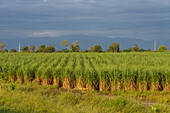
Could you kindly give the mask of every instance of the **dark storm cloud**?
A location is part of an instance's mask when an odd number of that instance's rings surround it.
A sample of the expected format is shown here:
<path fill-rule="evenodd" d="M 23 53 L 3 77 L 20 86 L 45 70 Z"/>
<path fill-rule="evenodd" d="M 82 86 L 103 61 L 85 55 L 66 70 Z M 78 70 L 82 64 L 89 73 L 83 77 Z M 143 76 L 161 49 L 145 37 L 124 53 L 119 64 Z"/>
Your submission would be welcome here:
<path fill-rule="evenodd" d="M 0 0 L 0 38 L 9 37 L 42 37 L 44 36 L 55 37 L 63 35 L 75 34 L 79 34 L 100 35 L 111 37 L 126 37 L 130 38 L 153 39 L 158 39 L 162 38 L 167 39 L 170 37 L 170 4 L 169 0 Z"/>

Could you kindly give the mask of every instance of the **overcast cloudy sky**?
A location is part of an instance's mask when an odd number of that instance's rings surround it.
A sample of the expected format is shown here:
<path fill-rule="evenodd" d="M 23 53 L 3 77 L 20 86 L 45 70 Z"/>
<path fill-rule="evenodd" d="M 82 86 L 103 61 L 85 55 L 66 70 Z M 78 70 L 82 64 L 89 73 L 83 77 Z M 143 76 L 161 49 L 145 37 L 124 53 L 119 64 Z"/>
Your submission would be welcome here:
<path fill-rule="evenodd" d="M 12 38 L 17 37 L 22 38 L 31 37 L 56 37 L 64 35 L 76 34 L 89 35 L 102 36 L 106 36 L 112 38 L 135 38 L 151 40 L 158 39 L 170 39 L 170 0 L 0 0 L 0 38 Z"/>

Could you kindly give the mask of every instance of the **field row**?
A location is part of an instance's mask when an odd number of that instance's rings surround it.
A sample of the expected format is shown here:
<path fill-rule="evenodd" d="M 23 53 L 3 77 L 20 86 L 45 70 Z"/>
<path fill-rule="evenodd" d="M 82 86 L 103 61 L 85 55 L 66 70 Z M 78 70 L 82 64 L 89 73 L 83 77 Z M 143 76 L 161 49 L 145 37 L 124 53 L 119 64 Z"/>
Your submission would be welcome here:
<path fill-rule="evenodd" d="M 64 53 L 44 54 L 46 53 L 39 54 L 19 53 L 15 54 L 11 54 L 0 54 L 0 72 L 1 78 L 5 79 L 5 77 L 9 81 L 15 81 L 24 83 L 29 81 L 32 82 L 36 82 L 45 85 L 54 85 L 68 89 L 72 89 L 74 88 L 81 89 L 85 88 L 91 90 L 107 90 L 111 91 L 118 90 L 159 90 L 170 91 L 170 53 L 123 53 L 119 54 L 105 53 L 89 53 L 85 54 L 77 53 Z"/>

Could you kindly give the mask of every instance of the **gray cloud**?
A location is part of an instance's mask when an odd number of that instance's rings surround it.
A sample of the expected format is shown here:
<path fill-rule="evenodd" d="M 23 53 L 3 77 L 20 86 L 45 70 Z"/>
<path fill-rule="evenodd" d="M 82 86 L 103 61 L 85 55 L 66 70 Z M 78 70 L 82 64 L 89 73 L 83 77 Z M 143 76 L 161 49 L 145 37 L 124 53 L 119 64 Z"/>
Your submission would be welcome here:
<path fill-rule="evenodd" d="M 170 36 L 170 1 L 168 0 L 120 0 L 0 0 L 0 38 L 17 37 L 44 37 L 42 36 L 51 37 L 56 37 L 62 35 L 77 34 L 100 35 L 112 37 L 124 37 L 133 38 L 150 39 L 150 40 L 163 38 L 167 40 Z"/>

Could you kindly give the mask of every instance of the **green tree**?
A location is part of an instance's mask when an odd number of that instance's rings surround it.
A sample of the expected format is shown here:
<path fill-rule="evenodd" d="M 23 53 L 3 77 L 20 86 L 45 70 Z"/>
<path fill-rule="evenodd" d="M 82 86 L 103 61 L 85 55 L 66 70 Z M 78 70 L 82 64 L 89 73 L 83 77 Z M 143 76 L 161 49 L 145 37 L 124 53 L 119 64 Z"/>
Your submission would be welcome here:
<path fill-rule="evenodd" d="M 43 44 L 44 45 L 40 45 L 37 50 L 36 52 L 40 52 L 49 53 L 56 52 L 55 46 L 53 45 L 54 46 L 50 46 L 52 45 L 46 46 Z"/>
<path fill-rule="evenodd" d="M 71 45 L 70 48 L 72 52 L 79 52 L 80 50 L 80 49 L 79 45 Z"/>
<path fill-rule="evenodd" d="M 35 46 L 34 45 L 30 45 L 30 49 L 29 47 L 30 51 L 31 52 L 33 52 L 31 53 L 35 52 Z"/>
<path fill-rule="evenodd" d="M 94 45 L 94 47 L 92 46 L 89 47 L 89 51 L 94 52 L 102 52 L 102 47 L 99 45 Z"/>
<path fill-rule="evenodd" d="M 123 52 L 131 52 L 131 48 L 127 49 L 124 49 Z"/>
<path fill-rule="evenodd" d="M 80 42 L 76 41 L 75 42 L 70 45 L 72 45 L 76 46 L 80 44 L 78 43 Z"/>
<path fill-rule="evenodd" d="M 152 50 L 151 49 L 147 49 L 146 51 L 151 52 Z"/>
<path fill-rule="evenodd" d="M 83 50 L 85 51 L 81 51 L 81 53 L 88 53 L 90 51 L 88 50 Z"/>
<path fill-rule="evenodd" d="M 69 51 L 74 52 L 79 52 L 80 50 L 79 42 L 77 41 L 73 42 L 75 43 L 70 44 L 68 40 L 65 40 L 61 42 L 60 45 L 65 46 L 67 47 Z"/>
<path fill-rule="evenodd" d="M 37 52 L 45 52 L 45 47 L 47 47 L 43 44 L 41 45 L 40 45 L 36 51 Z"/>
<path fill-rule="evenodd" d="M 159 52 L 163 52 L 167 51 L 167 47 L 162 45 L 158 47 L 160 48 L 158 50 Z"/>
<path fill-rule="evenodd" d="M 6 48 L 7 46 L 3 44 L 5 43 L 0 42 L 0 51 L 3 51 L 3 48 Z"/>
<path fill-rule="evenodd" d="M 67 49 L 63 49 L 62 48 L 61 52 L 67 53 L 71 51 Z"/>
<path fill-rule="evenodd" d="M 136 43 L 134 46 L 134 47 L 131 48 L 133 52 L 136 51 L 134 52 L 139 52 L 140 50 L 140 49 Z"/>
<path fill-rule="evenodd" d="M 52 52 L 56 52 L 56 49 L 54 45 L 52 47 Z"/>
<path fill-rule="evenodd" d="M 70 49 L 70 44 L 68 40 L 65 40 L 61 42 L 60 45 L 65 46 L 69 49 Z"/>
<path fill-rule="evenodd" d="M 28 46 L 25 46 L 21 48 L 21 51 L 24 52 L 30 52 Z"/>
<path fill-rule="evenodd" d="M 4 50 L 1 51 L 3 52 L 8 52 L 8 49 L 4 49 Z"/>
<path fill-rule="evenodd" d="M 12 53 L 17 52 L 17 50 L 12 48 L 10 51 Z"/>
<path fill-rule="evenodd" d="M 144 52 L 148 50 L 142 49 L 140 49 L 140 52 Z"/>
<path fill-rule="evenodd" d="M 94 47 L 92 46 L 90 46 L 89 49 L 90 52 L 94 52 Z"/>
<path fill-rule="evenodd" d="M 109 51 L 117 53 L 120 51 L 119 44 L 120 43 L 113 43 L 111 46 L 110 44 Z"/>
<path fill-rule="evenodd" d="M 44 52 L 47 53 L 51 53 L 56 51 L 55 46 L 54 46 L 48 45 L 50 46 L 45 47 Z"/>

